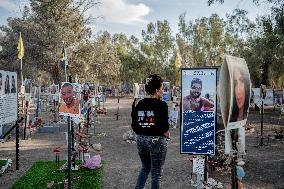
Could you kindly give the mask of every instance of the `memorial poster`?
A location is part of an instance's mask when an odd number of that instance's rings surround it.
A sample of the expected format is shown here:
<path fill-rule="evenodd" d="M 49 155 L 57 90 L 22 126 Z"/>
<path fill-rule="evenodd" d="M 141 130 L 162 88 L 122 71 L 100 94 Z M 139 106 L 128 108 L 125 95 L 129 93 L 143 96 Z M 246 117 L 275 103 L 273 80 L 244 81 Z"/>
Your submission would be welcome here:
<path fill-rule="evenodd" d="M 182 98 L 181 107 L 181 140 L 180 145 L 181 153 L 194 154 L 215 155 L 215 137 L 216 115 L 216 98 L 217 76 L 217 69 L 213 68 L 198 68 L 194 69 L 181 69 L 181 100 Z"/>

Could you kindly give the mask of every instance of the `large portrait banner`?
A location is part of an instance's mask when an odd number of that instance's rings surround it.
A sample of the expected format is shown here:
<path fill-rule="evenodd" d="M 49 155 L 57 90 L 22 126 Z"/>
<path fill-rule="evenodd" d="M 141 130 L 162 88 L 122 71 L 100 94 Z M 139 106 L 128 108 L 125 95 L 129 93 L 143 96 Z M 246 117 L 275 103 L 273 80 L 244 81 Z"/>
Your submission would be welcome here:
<path fill-rule="evenodd" d="M 241 58 L 226 55 L 223 63 L 221 68 L 220 77 L 220 87 L 221 85 L 219 96 L 220 94 L 220 99 L 221 111 L 225 128 L 225 154 L 231 154 L 237 151 L 240 154 L 245 155 L 245 126 L 247 119 L 249 108 L 251 92 L 251 87 L 250 74 L 245 60 Z M 257 96 L 257 94 L 254 95 Z"/>
<path fill-rule="evenodd" d="M 181 153 L 191 154 L 208 155 L 215 155 L 215 137 L 216 115 L 216 101 L 217 79 L 217 69 L 213 68 L 198 68 L 196 69 L 182 69 L 181 72 L 181 100 L 182 98 L 181 107 L 181 136 L 180 147 Z"/>

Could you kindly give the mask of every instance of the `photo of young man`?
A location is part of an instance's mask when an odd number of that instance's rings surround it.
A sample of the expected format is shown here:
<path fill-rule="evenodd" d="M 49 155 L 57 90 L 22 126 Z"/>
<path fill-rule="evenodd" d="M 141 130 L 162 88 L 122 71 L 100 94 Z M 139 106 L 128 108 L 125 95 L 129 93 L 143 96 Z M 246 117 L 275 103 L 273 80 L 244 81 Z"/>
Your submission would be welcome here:
<path fill-rule="evenodd" d="M 191 85 L 190 94 L 184 97 L 183 100 L 183 111 L 213 111 L 214 105 L 214 101 L 204 97 L 201 97 L 202 87 L 202 80 L 198 78 L 193 78 L 191 82 Z"/>
<path fill-rule="evenodd" d="M 72 84 L 70 83 L 65 83 L 62 85 L 61 92 L 61 97 L 63 101 L 59 108 L 59 113 L 64 115 L 65 114 L 70 114 L 75 115 L 79 114 L 80 107 L 80 103 L 79 100 L 74 98 L 74 89 Z"/>

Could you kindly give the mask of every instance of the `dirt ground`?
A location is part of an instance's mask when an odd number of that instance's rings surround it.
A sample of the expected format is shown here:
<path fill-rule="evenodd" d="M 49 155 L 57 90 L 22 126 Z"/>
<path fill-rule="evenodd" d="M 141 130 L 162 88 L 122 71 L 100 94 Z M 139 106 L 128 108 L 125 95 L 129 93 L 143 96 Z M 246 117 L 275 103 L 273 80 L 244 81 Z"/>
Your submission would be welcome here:
<path fill-rule="evenodd" d="M 116 120 L 115 114 L 118 106 L 117 99 L 112 99 L 108 98 L 105 105 L 108 111 L 106 115 L 100 115 L 96 118 L 97 122 L 94 128 L 89 129 L 91 133 L 95 132 L 97 135 L 91 138 L 91 143 L 101 143 L 103 150 L 99 153 L 106 162 L 104 169 L 103 184 L 103 189 L 131 189 L 135 187 L 136 180 L 140 166 L 140 161 L 137 153 L 136 144 L 130 144 L 125 142 L 122 137 L 125 132 L 130 130 L 131 119 L 130 117 L 132 98 L 124 98 L 120 99 L 119 108 L 120 112 L 119 120 Z M 247 155 L 244 156 L 246 163 L 244 167 L 246 174 L 244 181 L 246 189 L 284 189 L 284 144 L 280 141 L 270 139 L 268 145 L 261 147 L 257 145 L 256 133 L 260 128 L 260 119 L 259 112 L 255 112 L 251 111 L 248 122 L 255 126 L 256 131 L 251 134 L 246 137 L 246 145 Z M 0 145 L 0 158 L 9 158 L 13 160 L 12 166 L 0 178 L 0 189 L 10 188 L 13 184 L 35 161 L 46 160 L 55 160 L 55 156 L 53 153 L 53 147 L 60 146 L 65 149 L 61 155 L 60 159 L 67 159 L 67 152 L 64 132 L 50 133 L 38 133 L 33 134 L 31 140 L 20 140 L 20 170 L 16 171 L 15 164 L 15 141 L 13 138 Z M 162 177 L 162 188 L 169 189 L 188 189 L 193 188 L 190 184 L 191 173 L 192 167 L 189 161 L 189 156 L 184 154 L 180 154 L 180 130 L 179 129 L 171 129 L 171 139 L 168 144 L 168 151 Z M 280 119 L 278 114 L 266 111 L 264 117 L 264 134 L 271 134 L 272 130 L 281 126 L 284 127 L 284 118 Z M 224 184 L 224 188 L 231 188 L 230 179 L 230 172 L 226 171 L 214 171 L 209 173 L 209 177 L 221 182 Z M 149 188 L 150 176 L 145 188 Z M 107 135 L 98 135 L 103 132 Z"/>

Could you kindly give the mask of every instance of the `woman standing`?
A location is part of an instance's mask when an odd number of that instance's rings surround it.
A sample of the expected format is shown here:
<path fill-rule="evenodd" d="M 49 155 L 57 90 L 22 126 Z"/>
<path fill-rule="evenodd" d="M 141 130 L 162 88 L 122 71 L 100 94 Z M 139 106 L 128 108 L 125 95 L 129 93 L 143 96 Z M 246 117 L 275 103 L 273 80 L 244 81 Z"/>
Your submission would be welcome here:
<path fill-rule="evenodd" d="M 167 143 L 166 138 L 170 137 L 169 131 L 168 116 L 168 107 L 166 103 L 161 100 L 163 94 L 162 85 L 163 81 L 161 77 L 155 74 L 154 75 L 150 75 L 146 82 L 145 89 L 147 94 L 151 97 L 140 100 L 137 105 L 133 110 L 131 114 L 132 118 L 132 122 L 131 126 L 133 130 L 137 135 L 137 143 L 138 153 L 141 160 L 142 166 L 137 181 L 135 189 L 143 189 L 145 185 L 148 175 L 151 171 L 151 189 L 156 189 L 160 188 L 161 174 L 163 164 L 164 165 L 167 149 Z"/>

